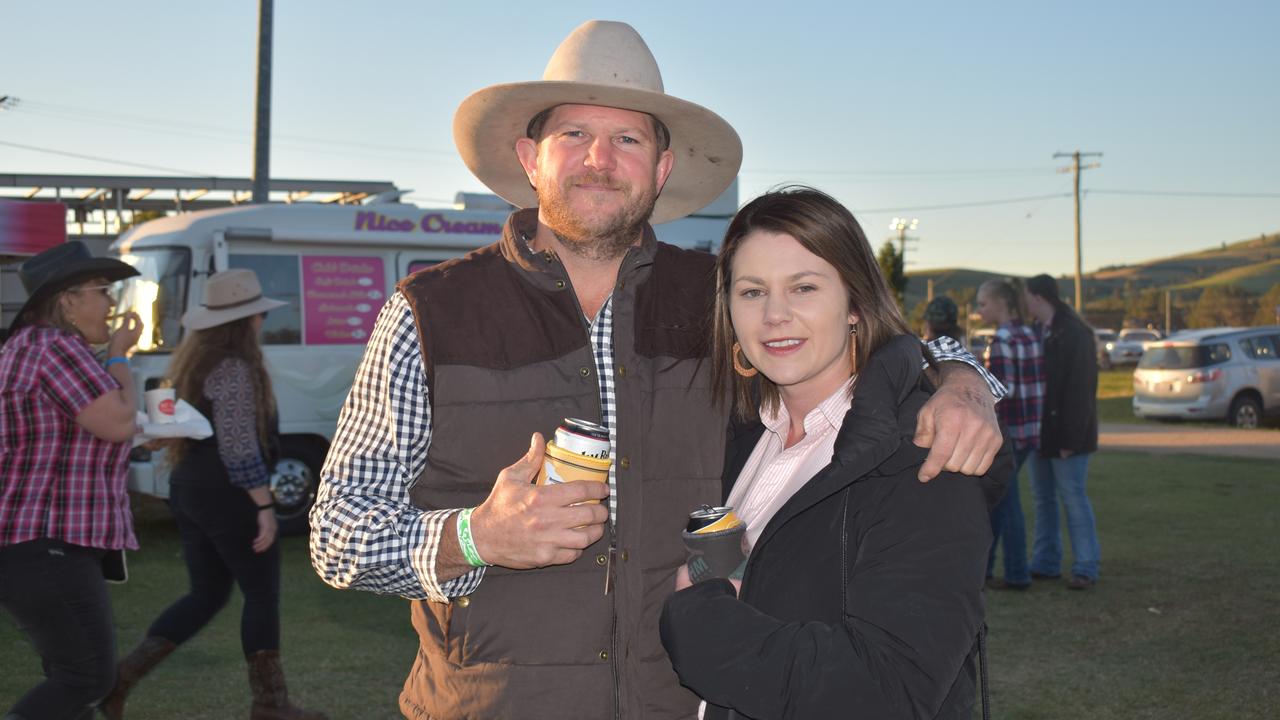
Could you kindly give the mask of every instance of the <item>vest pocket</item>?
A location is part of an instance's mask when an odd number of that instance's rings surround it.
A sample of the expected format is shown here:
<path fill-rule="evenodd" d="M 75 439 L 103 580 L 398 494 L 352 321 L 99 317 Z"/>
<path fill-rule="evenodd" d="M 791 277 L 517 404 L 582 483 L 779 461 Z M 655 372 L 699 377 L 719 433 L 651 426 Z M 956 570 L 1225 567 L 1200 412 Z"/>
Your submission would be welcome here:
<path fill-rule="evenodd" d="M 456 603 L 448 629 L 451 660 L 455 655 L 462 666 L 485 663 L 524 665 L 596 665 L 602 663 L 601 652 L 611 652 L 613 596 L 604 595 L 604 571 L 594 560 L 604 545 L 598 542 L 573 565 L 522 571 L 494 567 L 487 570 L 485 578 L 464 609 Z"/>

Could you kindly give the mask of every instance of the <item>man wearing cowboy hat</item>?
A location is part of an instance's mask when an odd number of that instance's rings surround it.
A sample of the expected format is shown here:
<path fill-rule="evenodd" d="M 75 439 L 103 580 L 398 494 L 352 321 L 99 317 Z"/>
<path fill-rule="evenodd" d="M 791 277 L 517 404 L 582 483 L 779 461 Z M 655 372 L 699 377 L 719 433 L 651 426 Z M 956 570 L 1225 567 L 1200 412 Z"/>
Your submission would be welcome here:
<path fill-rule="evenodd" d="M 491 86 L 465 99 L 454 118 L 455 141 L 466 164 L 485 184 L 516 206 L 499 243 L 408 277 L 382 311 L 344 408 L 312 517 L 312 563 L 328 584 L 411 597 L 420 650 L 401 697 L 401 710 L 409 718 L 676 718 L 696 714 L 697 698 L 680 687 L 658 639 L 657 617 L 685 555 L 679 536 L 690 509 L 719 500 L 727 411 L 710 403 L 705 321 L 714 286 L 712 256 L 657 243 L 650 224 L 687 216 L 716 198 L 737 174 L 741 144 L 733 128 L 711 111 L 665 94 L 656 62 L 637 32 L 626 24 L 592 21 L 574 30 L 553 55 L 541 81 Z M 584 482 L 547 486 L 529 484 L 542 462 L 543 438 L 569 416 L 608 426 L 613 460 L 608 484 Z M 968 442 L 964 451 L 937 459 L 974 471 L 999 445 Z"/>

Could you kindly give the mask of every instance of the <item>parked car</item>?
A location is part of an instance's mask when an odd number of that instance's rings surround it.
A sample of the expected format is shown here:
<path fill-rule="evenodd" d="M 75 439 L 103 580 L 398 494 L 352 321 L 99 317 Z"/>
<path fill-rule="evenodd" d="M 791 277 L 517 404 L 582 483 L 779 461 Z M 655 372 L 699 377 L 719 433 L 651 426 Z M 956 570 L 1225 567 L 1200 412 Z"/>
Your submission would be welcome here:
<path fill-rule="evenodd" d="M 1118 365 L 1136 364 L 1142 356 L 1145 343 L 1162 339 L 1163 334 L 1156 330 L 1131 328 L 1121 330 L 1115 338 L 1102 343 L 1099 355 L 1100 367 L 1106 369 Z"/>
<path fill-rule="evenodd" d="M 1136 416 L 1145 418 L 1224 419 L 1237 427 L 1256 428 L 1264 415 L 1280 414 L 1280 325 L 1252 328 L 1220 328 L 1180 332 L 1167 339 L 1149 343 L 1134 373 L 1133 411 Z"/>
<path fill-rule="evenodd" d="M 1110 362 L 1106 347 L 1107 344 L 1115 341 L 1118 337 L 1117 332 L 1111 329 L 1099 328 L 1094 328 L 1097 361 L 1100 369 L 1110 369 Z"/>

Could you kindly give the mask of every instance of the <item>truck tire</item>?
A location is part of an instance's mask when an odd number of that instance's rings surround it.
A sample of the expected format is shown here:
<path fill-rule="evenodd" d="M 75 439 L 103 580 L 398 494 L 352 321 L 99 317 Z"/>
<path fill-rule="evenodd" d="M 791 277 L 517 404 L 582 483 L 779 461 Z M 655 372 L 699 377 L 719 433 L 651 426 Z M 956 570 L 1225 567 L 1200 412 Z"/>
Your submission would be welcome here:
<path fill-rule="evenodd" d="M 1234 427 L 1251 429 L 1258 427 L 1262 414 L 1262 407 L 1257 398 L 1250 394 L 1241 394 L 1236 397 L 1231 404 L 1227 419 Z"/>
<path fill-rule="evenodd" d="M 323 461 L 327 450 L 321 441 L 304 436 L 283 436 L 281 440 L 280 456 L 271 472 L 270 485 L 276 504 L 276 512 L 280 535 L 296 535 L 308 532 L 308 514 L 315 500 Z"/>

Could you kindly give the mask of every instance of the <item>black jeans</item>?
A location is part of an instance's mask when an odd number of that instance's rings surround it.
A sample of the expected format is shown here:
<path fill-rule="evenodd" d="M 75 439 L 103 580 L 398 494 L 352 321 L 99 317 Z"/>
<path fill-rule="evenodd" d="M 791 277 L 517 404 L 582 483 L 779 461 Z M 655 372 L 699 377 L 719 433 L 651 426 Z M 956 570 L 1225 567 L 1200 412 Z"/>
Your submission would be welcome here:
<path fill-rule="evenodd" d="M 34 720 L 85 719 L 92 717 L 93 706 L 110 692 L 115 682 L 115 638 L 110 599 L 100 566 L 104 550 L 71 545 L 58 540 L 42 539 L 0 548 L 0 602 L 33 645 L 42 660 L 45 680 L 26 693 L 9 711 L 12 717 Z"/>
<path fill-rule="evenodd" d="M 245 491 L 232 486 L 216 487 L 172 485 L 170 504 L 180 532 L 190 585 L 188 593 L 168 607 L 154 622 L 148 631 L 148 636 L 161 637 L 180 645 L 194 635 L 214 617 L 228 601 L 233 583 L 238 584 L 245 598 L 241 621 L 242 650 L 246 656 L 261 650 L 279 650 L 279 609 L 280 559 L 278 541 L 262 554 L 253 552 L 252 543 L 258 532 L 256 507 Z"/>

